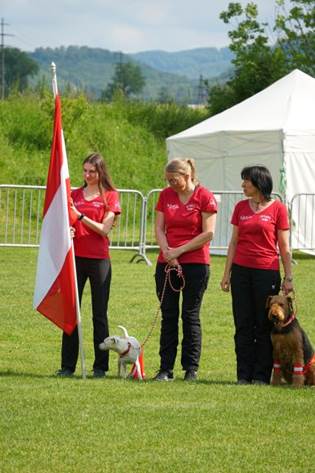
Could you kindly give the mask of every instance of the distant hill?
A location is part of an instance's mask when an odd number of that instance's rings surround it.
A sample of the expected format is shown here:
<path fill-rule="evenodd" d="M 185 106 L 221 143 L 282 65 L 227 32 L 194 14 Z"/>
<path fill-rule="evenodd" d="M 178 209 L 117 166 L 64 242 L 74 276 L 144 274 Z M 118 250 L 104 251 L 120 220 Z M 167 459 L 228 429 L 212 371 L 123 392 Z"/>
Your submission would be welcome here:
<path fill-rule="evenodd" d="M 220 50 L 213 48 L 201 48 L 189 51 L 183 51 L 176 53 L 168 53 L 161 51 L 149 51 L 129 55 L 104 49 L 74 46 L 54 48 L 39 48 L 28 54 L 40 65 L 39 77 L 50 78 L 50 65 L 53 61 L 57 66 L 58 82 L 61 89 L 68 85 L 85 91 L 94 98 L 99 98 L 102 92 L 110 81 L 113 75 L 115 66 L 119 61 L 132 61 L 139 65 L 146 80 L 146 84 L 140 98 L 147 100 L 155 100 L 163 97 L 171 98 L 180 103 L 198 103 L 200 96 L 199 77 L 201 73 L 204 79 L 209 78 L 210 80 L 217 76 L 227 72 L 231 65 L 231 54 L 227 48 Z"/>
<path fill-rule="evenodd" d="M 156 50 L 141 52 L 129 55 L 134 59 L 152 67 L 160 71 L 174 74 L 183 75 L 191 79 L 199 79 L 200 75 L 206 78 L 213 78 L 225 73 L 231 66 L 231 62 L 233 55 L 229 48 L 224 48 L 220 49 L 214 48 L 196 48 L 198 49 L 187 50 L 176 52 L 168 52 Z"/>

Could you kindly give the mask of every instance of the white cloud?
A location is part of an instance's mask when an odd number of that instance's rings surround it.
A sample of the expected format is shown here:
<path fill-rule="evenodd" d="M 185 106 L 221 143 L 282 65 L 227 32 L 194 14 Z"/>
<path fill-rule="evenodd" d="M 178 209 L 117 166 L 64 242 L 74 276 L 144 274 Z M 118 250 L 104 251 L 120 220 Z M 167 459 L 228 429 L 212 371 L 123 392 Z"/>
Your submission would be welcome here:
<path fill-rule="evenodd" d="M 227 31 L 231 28 L 219 19 L 220 12 L 228 8 L 229 0 L 65 0 L 1 0 L 0 14 L 10 26 L 6 26 L 5 32 L 16 35 L 12 37 L 5 37 L 5 43 L 28 50 L 41 46 L 46 47 L 54 47 L 62 45 L 84 45 L 128 52 L 155 49 L 162 49 L 171 51 L 201 47 L 226 46 L 229 42 Z M 258 0 L 262 20 L 266 20 L 274 18 L 275 0 Z M 243 4 L 249 3 L 241 0 Z"/>

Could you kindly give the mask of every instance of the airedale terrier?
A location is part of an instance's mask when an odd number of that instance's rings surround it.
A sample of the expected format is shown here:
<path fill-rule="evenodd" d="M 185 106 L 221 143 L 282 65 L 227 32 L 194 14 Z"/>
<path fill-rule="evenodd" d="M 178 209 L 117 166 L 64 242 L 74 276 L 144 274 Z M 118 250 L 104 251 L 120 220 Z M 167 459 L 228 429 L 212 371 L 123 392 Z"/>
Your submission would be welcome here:
<path fill-rule="evenodd" d="M 295 387 L 299 387 L 305 385 L 315 385 L 315 357 L 314 350 L 310 342 L 308 337 L 300 325 L 293 310 L 293 299 L 288 295 L 277 295 L 268 297 L 266 305 L 269 310 L 268 315 L 269 320 L 273 323 L 273 328 L 271 333 L 271 337 L 273 346 L 273 372 L 271 384 L 278 385 L 285 383 L 291 384 Z"/>

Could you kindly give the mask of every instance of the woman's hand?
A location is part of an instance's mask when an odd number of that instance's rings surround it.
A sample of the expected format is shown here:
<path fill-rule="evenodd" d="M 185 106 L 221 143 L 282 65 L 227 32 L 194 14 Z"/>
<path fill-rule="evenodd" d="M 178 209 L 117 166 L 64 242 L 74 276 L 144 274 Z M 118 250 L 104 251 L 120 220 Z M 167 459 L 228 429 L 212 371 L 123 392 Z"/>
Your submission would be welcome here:
<path fill-rule="evenodd" d="M 179 261 L 175 258 L 173 259 L 168 261 L 168 264 L 173 267 L 177 267 L 181 265 L 180 264 Z"/>
<path fill-rule="evenodd" d="M 70 209 L 73 215 L 74 215 L 78 218 L 81 214 L 76 208 L 74 204 L 72 198 L 70 201 Z"/>
<path fill-rule="evenodd" d="M 75 232 L 76 232 L 75 228 L 71 226 L 70 229 L 70 237 L 73 239 L 75 236 Z"/>
<path fill-rule="evenodd" d="M 293 282 L 291 281 L 286 280 L 286 278 L 284 278 L 282 282 L 281 290 L 286 294 L 284 295 L 288 295 L 289 293 L 294 291 Z"/>
<path fill-rule="evenodd" d="M 167 249 L 163 251 L 163 256 L 169 264 L 171 260 L 177 260 L 181 253 L 179 248 L 167 248 Z"/>
<path fill-rule="evenodd" d="M 223 277 L 220 283 L 221 289 L 225 292 L 229 292 L 230 288 L 230 276 L 223 276 Z"/>

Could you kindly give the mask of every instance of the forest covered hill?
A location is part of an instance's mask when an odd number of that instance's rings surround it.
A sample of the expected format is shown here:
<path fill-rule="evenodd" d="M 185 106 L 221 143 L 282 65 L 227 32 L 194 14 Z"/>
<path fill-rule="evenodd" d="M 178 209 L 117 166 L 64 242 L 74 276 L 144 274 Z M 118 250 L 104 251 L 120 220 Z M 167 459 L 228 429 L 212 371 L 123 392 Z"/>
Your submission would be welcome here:
<path fill-rule="evenodd" d="M 185 76 L 191 79 L 199 79 L 200 75 L 206 78 L 213 78 L 225 73 L 231 66 L 231 62 L 233 55 L 229 48 L 197 48 L 190 50 L 186 50 L 174 52 L 168 52 L 160 50 L 147 51 L 131 54 L 133 58 L 160 71 Z"/>
<path fill-rule="evenodd" d="M 129 55 L 118 52 L 113 52 L 105 49 L 74 46 L 54 48 L 38 48 L 29 54 L 40 66 L 38 77 L 50 80 L 50 65 L 53 61 L 57 66 L 60 87 L 70 86 L 85 91 L 93 98 L 98 98 L 111 80 L 117 63 L 131 61 L 139 65 L 146 82 L 145 86 L 139 98 L 146 100 L 158 100 L 163 96 L 180 103 L 198 103 L 200 96 L 200 87 L 199 78 L 201 74 L 206 79 L 213 80 L 221 74 L 226 74 L 231 67 L 231 52 L 226 48 L 219 50 L 215 48 L 202 48 L 174 53 L 169 53 L 161 51 L 148 51 Z"/>

